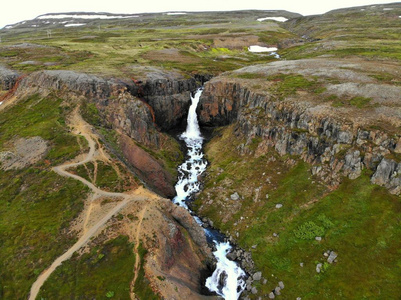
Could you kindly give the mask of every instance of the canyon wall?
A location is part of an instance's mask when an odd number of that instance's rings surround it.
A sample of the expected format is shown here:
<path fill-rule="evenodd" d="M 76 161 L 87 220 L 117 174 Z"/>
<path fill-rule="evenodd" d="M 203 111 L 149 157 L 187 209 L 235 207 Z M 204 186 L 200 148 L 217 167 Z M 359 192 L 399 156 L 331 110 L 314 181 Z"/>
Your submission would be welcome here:
<path fill-rule="evenodd" d="M 200 83 L 194 78 L 184 78 L 176 74 L 163 73 L 156 76 L 148 76 L 149 78 L 143 81 L 128 79 L 105 78 L 72 71 L 47 71 L 34 72 L 23 78 L 19 84 L 15 96 L 22 97 L 28 93 L 41 93 L 46 94 L 54 92 L 56 96 L 67 99 L 81 98 L 83 102 L 94 104 L 100 116 L 100 125 L 114 129 L 117 134 L 119 144 L 126 161 L 147 186 L 166 198 L 175 196 L 174 184 L 176 180 L 167 169 L 164 162 L 154 153 L 162 150 L 166 143 L 171 143 L 171 138 L 163 132 L 179 125 L 186 116 L 190 101 L 190 93 L 194 91 Z M 12 85 L 11 81 L 7 81 L 12 71 L 8 70 L 0 81 L 8 84 L 5 89 L 11 89 Z M 142 146 L 146 147 L 149 151 L 141 148 Z"/>
<path fill-rule="evenodd" d="M 401 152 L 401 138 L 395 134 L 391 135 L 379 129 L 365 129 L 358 126 L 351 121 L 320 113 L 316 113 L 316 109 L 307 103 L 292 101 L 278 101 L 272 94 L 256 92 L 245 86 L 240 81 L 227 78 L 217 78 L 207 83 L 201 98 L 198 110 L 200 123 L 204 126 L 218 126 L 236 123 L 239 133 L 247 138 L 247 143 L 251 142 L 252 138 L 261 137 L 260 146 L 265 145 L 272 147 L 281 155 L 294 155 L 313 165 L 312 173 L 319 176 L 332 186 L 338 186 L 342 176 L 347 176 L 352 179 L 357 178 L 365 168 L 374 172 L 370 182 L 387 187 L 391 193 L 401 194 L 401 164 L 392 158 Z"/>

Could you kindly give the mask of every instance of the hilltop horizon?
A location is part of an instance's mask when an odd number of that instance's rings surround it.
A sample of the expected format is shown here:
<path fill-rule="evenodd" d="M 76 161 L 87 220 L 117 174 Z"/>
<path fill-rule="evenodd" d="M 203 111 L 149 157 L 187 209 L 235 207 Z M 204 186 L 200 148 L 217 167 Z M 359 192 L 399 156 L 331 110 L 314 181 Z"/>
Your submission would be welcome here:
<path fill-rule="evenodd" d="M 54 8 L 46 4 L 41 5 L 40 1 L 35 3 L 35 6 L 29 9 L 29 4 L 21 9 L 21 3 L 18 2 L 19 7 L 15 10 L 18 14 L 10 13 L 12 8 L 8 11 L 0 12 L 0 30 L 7 26 L 34 19 L 47 14 L 93 13 L 127 15 L 178 12 L 194 13 L 228 11 L 249 11 L 253 10 L 268 11 L 273 11 L 282 10 L 297 13 L 303 16 L 318 15 L 324 14 L 333 10 L 374 5 L 382 5 L 398 3 L 399 2 L 353 0 L 350 4 L 350 1 L 338 1 L 334 4 L 324 3 L 314 1 L 304 2 L 302 4 L 294 3 L 290 0 L 282 1 L 278 4 L 269 4 L 269 8 L 257 0 L 253 1 L 247 1 L 246 6 L 242 3 L 233 3 L 229 8 L 223 7 L 219 4 L 208 0 L 203 2 L 201 7 L 193 7 L 194 4 L 188 4 L 169 2 L 167 7 L 159 3 L 156 5 L 151 1 L 149 8 L 146 3 L 139 7 L 135 7 L 132 11 L 128 11 L 119 10 L 119 7 L 129 6 L 123 0 L 118 0 L 114 5 L 110 7 L 104 3 L 97 3 L 94 5 L 90 2 L 86 5 L 73 0 L 66 4 L 62 4 L 58 3 Z M 119 6 L 119 1 L 124 2 Z M 26 7 L 27 11 L 23 10 Z"/>

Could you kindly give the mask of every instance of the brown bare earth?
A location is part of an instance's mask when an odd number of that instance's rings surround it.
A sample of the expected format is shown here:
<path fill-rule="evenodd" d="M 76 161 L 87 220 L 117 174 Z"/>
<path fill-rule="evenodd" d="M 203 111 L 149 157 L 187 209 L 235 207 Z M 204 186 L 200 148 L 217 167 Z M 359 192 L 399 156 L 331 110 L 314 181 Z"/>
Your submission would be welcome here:
<path fill-rule="evenodd" d="M 10 150 L 6 151 L 0 152 L 0 165 L 3 170 L 17 169 L 21 169 L 31 165 L 37 162 L 43 158 L 46 154 L 49 148 L 47 142 L 39 136 L 27 138 L 21 138 L 15 141 L 12 146 Z"/>
<path fill-rule="evenodd" d="M 190 63 L 197 63 L 201 61 L 195 57 L 186 55 L 181 53 L 180 50 L 172 48 L 173 49 L 168 49 L 151 51 L 145 54 L 143 58 L 154 61 L 167 62 L 171 62 Z"/>

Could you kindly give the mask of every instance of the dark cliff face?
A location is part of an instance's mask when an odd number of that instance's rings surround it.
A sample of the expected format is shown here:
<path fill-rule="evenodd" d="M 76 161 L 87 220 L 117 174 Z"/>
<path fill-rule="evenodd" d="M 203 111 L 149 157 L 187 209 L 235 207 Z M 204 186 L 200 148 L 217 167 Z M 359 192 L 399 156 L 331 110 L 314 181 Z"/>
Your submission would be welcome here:
<path fill-rule="evenodd" d="M 222 78 L 213 80 L 207 84 L 200 100 L 199 111 L 199 123 L 204 126 L 218 126 L 236 123 L 240 133 L 250 142 L 254 137 L 260 137 L 263 145 L 274 148 L 281 155 L 296 155 L 305 161 L 313 164 L 312 173 L 318 175 L 330 185 L 335 186 L 339 184 L 342 176 L 347 176 L 352 179 L 359 177 L 363 169 L 367 168 L 374 171 L 371 182 L 387 187 L 392 193 L 401 194 L 401 179 L 398 174 L 401 169 L 401 165 L 393 160 L 384 158 L 392 153 L 400 153 L 401 147 L 401 138 L 396 135 L 390 135 L 380 130 L 366 130 L 350 122 L 322 114 L 316 114 L 311 107 L 296 102 L 278 101 L 268 93 L 257 93 L 242 85 L 238 81 Z"/>
<path fill-rule="evenodd" d="M 186 79 L 157 78 L 153 80 L 149 79 L 146 82 L 137 84 L 132 91 L 133 95 L 142 98 L 153 108 L 155 116 L 155 121 L 162 130 L 169 130 L 177 126 L 187 114 L 190 103 L 190 95 L 197 87 L 197 83 L 194 78 Z"/>

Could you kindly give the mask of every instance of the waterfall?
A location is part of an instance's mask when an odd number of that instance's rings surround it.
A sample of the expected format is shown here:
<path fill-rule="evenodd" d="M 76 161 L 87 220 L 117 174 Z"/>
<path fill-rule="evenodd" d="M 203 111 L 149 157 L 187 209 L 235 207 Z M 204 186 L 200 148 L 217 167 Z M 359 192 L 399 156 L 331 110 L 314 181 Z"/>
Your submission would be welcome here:
<path fill-rule="evenodd" d="M 178 167 L 178 181 L 175 187 L 177 195 L 172 201 L 190 211 L 186 203 L 190 196 L 200 190 L 200 184 L 197 177 L 206 170 L 207 164 L 202 151 L 203 139 L 200 131 L 196 113 L 196 109 L 203 90 L 199 89 L 191 99 L 192 102 L 188 114 L 186 131 L 180 135 L 180 139 L 184 140 L 188 149 L 187 155 L 188 159 Z M 213 253 L 217 261 L 216 268 L 211 277 L 207 278 L 206 283 L 207 288 L 221 296 L 227 300 L 237 300 L 245 288 L 245 279 L 246 275 L 236 262 L 229 260 L 226 256 L 232 248 L 230 244 L 223 239 L 219 238 L 221 235 L 214 233 L 213 230 L 205 228 L 205 233 L 208 239 L 215 243 L 216 249 Z M 195 220 L 202 226 L 202 221 L 195 216 Z"/>

